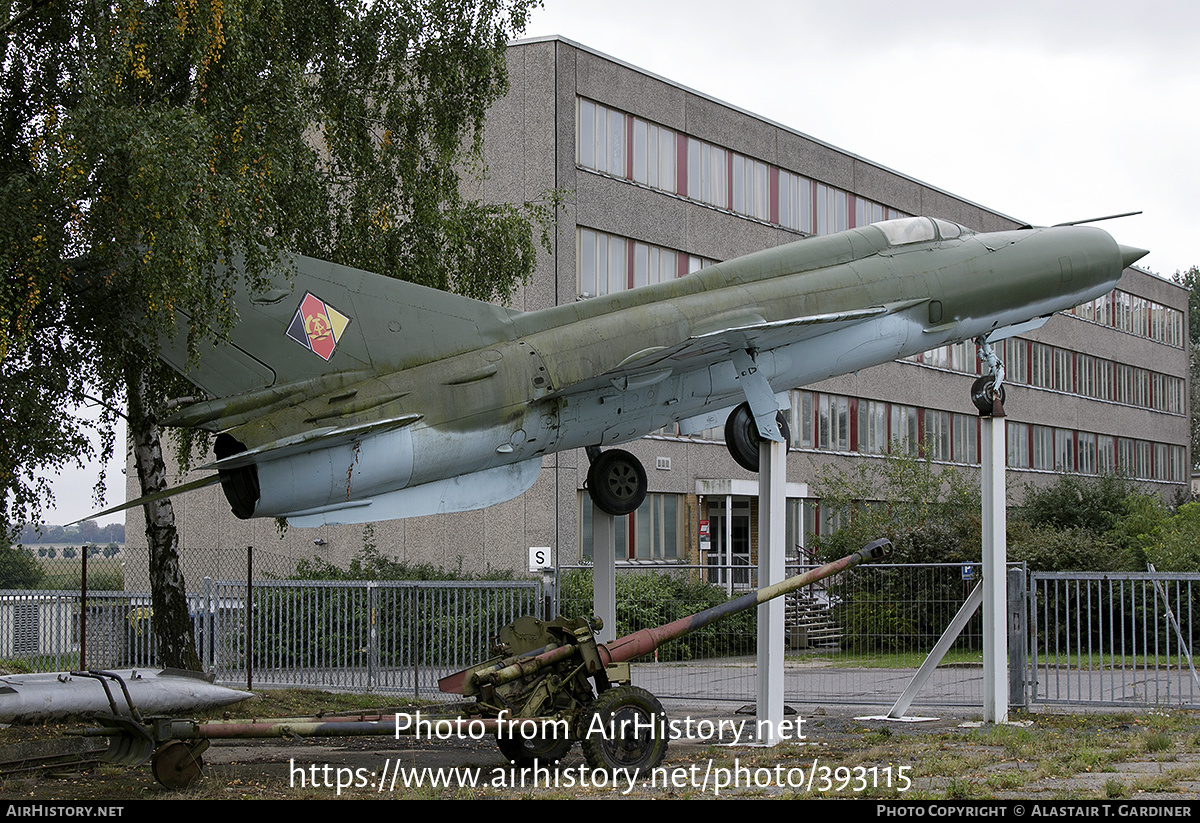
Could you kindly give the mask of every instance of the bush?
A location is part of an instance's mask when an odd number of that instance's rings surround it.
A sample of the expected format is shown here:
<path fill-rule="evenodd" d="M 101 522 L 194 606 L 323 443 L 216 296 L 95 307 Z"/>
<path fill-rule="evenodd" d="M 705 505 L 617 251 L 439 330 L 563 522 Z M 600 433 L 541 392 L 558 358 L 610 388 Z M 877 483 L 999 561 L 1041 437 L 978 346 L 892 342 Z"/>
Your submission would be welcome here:
<path fill-rule="evenodd" d="M 36 587 L 43 577 L 44 573 L 40 565 L 30 553 L 22 547 L 15 547 L 4 545 L 0 550 L 0 589 L 27 589 Z"/>
<path fill-rule="evenodd" d="M 1062 475 L 1052 485 L 1044 487 L 1024 486 L 1023 503 L 1015 509 L 1015 518 L 1023 521 L 1034 527 L 1046 527 L 1056 529 L 1087 529 L 1094 533 L 1101 534 L 1114 527 L 1126 513 L 1129 497 L 1142 494 L 1133 481 L 1122 475 L 1111 474 L 1095 477 L 1086 477 L 1078 475 Z"/>
<path fill-rule="evenodd" d="M 375 542 L 373 524 L 367 524 L 363 530 L 363 548 L 355 554 L 347 568 L 343 569 L 319 557 L 298 561 L 295 572 L 286 579 L 299 580 L 408 581 L 479 581 L 514 580 L 513 572 L 509 570 L 489 570 L 483 573 L 445 569 L 428 562 L 411 564 L 386 557 L 380 553 Z"/>
<path fill-rule="evenodd" d="M 621 637 L 642 629 L 660 626 L 726 602 L 727 597 L 721 588 L 694 579 L 688 572 L 656 571 L 618 573 L 616 581 L 616 597 L 618 609 L 616 635 Z M 722 656 L 738 656 L 754 653 L 756 646 L 756 612 L 752 609 L 711 624 L 686 637 L 667 642 L 656 652 L 659 661 L 673 661 Z M 591 569 L 574 569 L 560 576 L 560 613 L 571 617 L 593 614 Z"/>
<path fill-rule="evenodd" d="M 1010 525 L 1008 532 L 1008 557 L 1010 561 L 1024 561 L 1032 571 L 1056 572 L 1065 571 L 1116 571 L 1125 569 L 1126 553 L 1105 534 L 1081 527 L 1058 529 L 1042 526 L 1036 527 L 1019 521 Z"/>

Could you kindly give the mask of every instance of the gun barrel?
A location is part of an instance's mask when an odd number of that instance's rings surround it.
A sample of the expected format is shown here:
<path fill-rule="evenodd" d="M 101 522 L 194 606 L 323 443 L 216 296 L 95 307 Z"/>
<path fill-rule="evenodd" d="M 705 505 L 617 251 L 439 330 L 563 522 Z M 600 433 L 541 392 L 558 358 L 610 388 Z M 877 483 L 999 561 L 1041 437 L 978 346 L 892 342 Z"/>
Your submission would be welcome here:
<path fill-rule="evenodd" d="M 755 607 L 768 601 L 863 563 L 882 559 L 891 552 L 891 543 L 886 539 L 877 539 L 852 554 L 807 572 L 663 626 L 644 629 L 598 647 L 602 662 L 606 665 L 629 661 L 652 652 L 666 641 L 685 636 L 717 620 Z"/>

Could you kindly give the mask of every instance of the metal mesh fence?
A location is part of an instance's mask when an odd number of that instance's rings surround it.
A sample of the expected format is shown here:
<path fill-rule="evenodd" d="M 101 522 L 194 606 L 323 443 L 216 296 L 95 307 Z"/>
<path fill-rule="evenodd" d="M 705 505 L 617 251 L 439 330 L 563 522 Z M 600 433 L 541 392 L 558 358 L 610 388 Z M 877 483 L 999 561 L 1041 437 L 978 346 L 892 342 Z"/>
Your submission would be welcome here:
<path fill-rule="evenodd" d="M 979 575 L 978 564 L 903 565 L 871 564 L 858 567 L 785 596 L 785 690 L 789 700 L 891 705 L 970 593 Z M 691 637 L 667 642 L 654 656 L 634 664 L 634 682 L 663 697 L 693 697 L 749 701 L 756 699 L 756 614 L 753 610 L 709 626 L 701 643 Z M 617 636 L 667 622 L 758 587 L 756 567 L 672 566 L 667 569 L 632 565 L 618 567 Z M 917 703 L 924 701 L 939 705 L 979 705 L 981 698 L 982 633 L 980 617 L 974 617 Z M 561 613 L 572 615 L 591 613 L 590 570 L 583 568 L 566 571 L 560 581 Z M 801 574 L 814 566 L 788 566 L 787 576 Z M 667 575 L 672 585 L 651 585 L 654 575 Z M 577 574 L 586 585 L 571 579 Z"/>
<path fill-rule="evenodd" d="M 295 572 L 295 560 L 282 558 L 271 573 L 272 558 L 255 554 L 255 584 L 200 578 L 189 597 L 200 657 L 222 682 L 255 686 L 296 686 L 397 692 L 417 698 L 437 697 L 437 679 L 490 657 L 489 640 L 516 616 L 541 613 L 541 586 L 535 582 L 361 582 L 278 580 Z M 1192 658 L 1193 641 L 1200 629 L 1200 574 L 1033 573 L 1028 577 L 1029 667 L 1024 679 L 1033 702 L 1120 705 L 1195 705 L 1200 683 Z M 976 564 L 906 566 L 872 563 L 786 596 L 785 690 L 790 701 L 891 705 L 965 600 L 980 574 Z M 85 604 L 77 590 L 0 591 L 0 657 L 34 671 L 143 667 L 157 664 L 148 591 L 89 591 Z M 756 612 L 752 610 L 712 625 L 692 637 L 668 643 L 633 667 L 635 682 L 661 696 L 752 701 L 755 695 Z M 758 586 L 754 567 L 620 566 L 617 636 L 695 613 Z M 974 616 L 915 705 L 981 705 L 982 619 Z M 559 578 L 560 614 L 573 616 L 592 614 L 590 568 L 564 569 Z M 788 567 L 790 576 L 810 567 Z"/>
<path fill-rule="evenodd" d="M 249 590 L 244 583 L 214 583 L 207 633 L 212 668 L 220 680 L 266 686 L 306 686 L 353 690 L 398 691 L 419 699 L 441 696 L 435 685 L 440 678 L 491 656 L 488 644 L 502 626 L 536 609 L 541 589 L 537 582 L 392 582 L 298 581 L 294 582 L 257 582 Z"/>

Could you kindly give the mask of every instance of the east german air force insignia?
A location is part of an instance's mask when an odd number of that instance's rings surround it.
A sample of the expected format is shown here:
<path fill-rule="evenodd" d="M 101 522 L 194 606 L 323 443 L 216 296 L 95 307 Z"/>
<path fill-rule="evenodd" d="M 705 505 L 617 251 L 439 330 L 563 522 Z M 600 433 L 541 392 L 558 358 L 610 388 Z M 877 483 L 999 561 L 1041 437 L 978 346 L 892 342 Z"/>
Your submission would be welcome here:
<path fill-rule="evenodd" d="M 306 293 L 287 330 L 286 335 L 328 362 L 344 332 L 351 319 L 339 312 L 311 293 Z"/>

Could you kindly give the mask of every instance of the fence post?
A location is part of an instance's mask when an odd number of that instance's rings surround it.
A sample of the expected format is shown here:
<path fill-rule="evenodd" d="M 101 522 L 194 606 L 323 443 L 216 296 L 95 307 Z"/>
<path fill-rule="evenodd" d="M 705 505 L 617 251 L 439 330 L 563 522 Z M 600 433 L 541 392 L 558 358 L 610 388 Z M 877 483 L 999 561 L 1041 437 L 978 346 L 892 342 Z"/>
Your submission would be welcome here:
<path fill-rule="evenodd" d="M 1011 706 L 1023 708 L 1027 706 L 1025 683 L 1028 666 L 1028 636 L 1026 576 L 1024 567 L 1009 567 L 1007 574 L 1008 642 L 1009 677 L 1009 696 L 1008 701 Z"/>
<path fill-rule="evenodd" d="M 377 675 L 380 666 L 377 619 L 379 607 L 379 593 L 378 584 L 371 582 L 367 584 L 367 603 L 368 619 L 367 636 L 368 640 L 367 653 L 367 683 L 370 690 L 374 691 L 377 686 Z"/>
<path fill-rule="evenodd" d="M 202 649 L 201 655 L 202 665 L 209 670 L 215 668 L 215 647 L 213 633 L 213 623 L 215 608 L 213 600 L 213 586 L 211 577 L 204 577 L 203 582 L 203 592 L 201 600 L 202 617 L 201 621 Z"/>
<path fill-rule="evenodd" d="M 253 563 L 253 547 L 248 545 L 246 549 L 246 576 L 245 601 L 243 605 L 244 619 L 244 639 L 247 691 L 253 691 L 253 634 L 252 630 L 253 614 L 253 579 L 252 575 Z"/>

